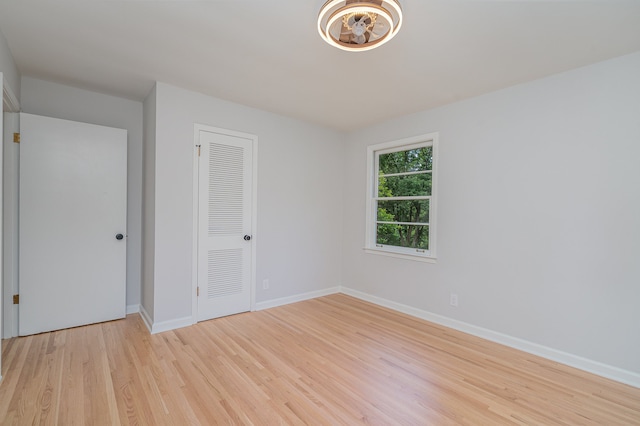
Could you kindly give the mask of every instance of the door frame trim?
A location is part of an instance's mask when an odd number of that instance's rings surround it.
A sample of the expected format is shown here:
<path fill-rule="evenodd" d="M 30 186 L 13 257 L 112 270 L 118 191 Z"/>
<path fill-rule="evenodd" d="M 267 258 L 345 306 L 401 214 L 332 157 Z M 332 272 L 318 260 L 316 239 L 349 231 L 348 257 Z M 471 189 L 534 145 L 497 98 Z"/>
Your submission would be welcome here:
<path fill-rule="evenodd" d="M 257 226 L 257 179 L 258 137 L 255 135 L 203 124 L 195 123 L 194 128 L 193 161 L 193 215 L 192 219 L 193 225 L 192 252 L 192 324 L 198 323 L 198 301 L 197 297 L 198 277 L 198 236 L 199 189 L 199 174 L 198 147 L 200 140 L 200 132 L 202 131 L 251 140 L 252 144 L 252 198 L 251 221 L 252 234 L 251 245 L 250 301 L 250 311 L 256 311 L 256 248 Z"/>
<path fill-rule="evenodd" d="M 4 224 L 0 226 L 0 234 L 4 242 L 4 248 L 1 254 L 2 265 L 0 269 L 0 309 L 1 315 L 0 322 L 2 339 L 18 336 L 18 307 L 10 302 L 12 294 L 18 294 L 17 267 L 17 246 L 18 226 L 17 221 L 18 203 L 18 166 L 19 144 L 9 143 L 11 134 L 19 131 L 19 119 L 20 103 L 0 70 L 0 86 L 2 86 L 3 107 L 0 141 L 2 145 L 2 154 L 0 164 L 0 172 L 2 176 L 0 191 L 0 197 L 4 202 L 2 215 Z M 5 212 L 12 212 L 8 217 Z"/>
<path fill-rule="evenodd" d="M 18 269 L 18 218 L 19 214 L 18 205 L 19 183 L 19 144 L 9 142 L 11 133 L 19 132 L 19 112 L 3 112 L 3 149 L 2 160 L 3 210 L 2 214 L 3 226 L 2 235 L 4 247 L 2 254 L 2 265 L 3 316 L 2 320 L 3 324 L 2 338 L 6 339 L 18 336 L 18 306 L 12 303 L 12 295 L 19 294 Z"/>

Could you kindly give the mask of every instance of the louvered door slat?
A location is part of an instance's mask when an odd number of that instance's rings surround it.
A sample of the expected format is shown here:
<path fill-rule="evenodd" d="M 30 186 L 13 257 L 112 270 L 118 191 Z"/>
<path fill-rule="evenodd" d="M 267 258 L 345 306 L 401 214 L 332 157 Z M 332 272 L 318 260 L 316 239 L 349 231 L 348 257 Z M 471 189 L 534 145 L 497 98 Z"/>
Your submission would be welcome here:
<path fill-rule="evenodd" d="M 231 235 L 241 233 L 243 228 L 243 202 L 244 198 L 243 165 L 244 152 L 242 147 L 229 146 L 216 143 L 211 143 L 209 147 L 209 208 L 208 217 L 209 221 L 208 228 L 209 236 L 222 235 Z"/>
<path fill-rule="evenodd" d="M 242 249 L 229 249 L 225 250 L 210 250 L 208 253 L 208 266 L 207 296 L 209 299 L 213 298 L 238 294 L 242 292 L 243 271 L 243 253 Z"/>

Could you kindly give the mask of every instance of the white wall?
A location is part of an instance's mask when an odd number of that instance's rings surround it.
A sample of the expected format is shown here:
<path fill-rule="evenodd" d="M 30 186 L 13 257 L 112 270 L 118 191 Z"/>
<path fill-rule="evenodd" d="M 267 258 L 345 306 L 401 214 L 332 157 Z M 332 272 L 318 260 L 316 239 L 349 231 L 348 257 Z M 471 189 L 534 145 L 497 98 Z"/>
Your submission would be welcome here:
<path fill-rule="evenodd" d="M 128 133 L 128 146 L 127 223 L 127 303 L 129 311 L 136 310 L 140 303 L 142 210 L 142 134 L 143 110 L 142 103 L 110 96 L 23 76 L 21 92 L 21 105 L 24 112 L 64 119 L 126 129 Z"/>
<path fill-rule="evenodd" d="M 371 295 L 484 328 L 635 373 L 640 373 L 640 146 L 640 53 L 623 57 L 443 107 L 396 119 L 349 135 L 346 157 L 343 285 Z M 438 223 L 438 263 L 427 264 L 363 253 L 366 175 L 365 164 L 367 145 L 430 132 L 440 132 Z M 453 292 L 459 295 L 459 308 L 449 306 L 449 295 Z"/>
<path fill-rule="evenodd" d="M 258 191 L 256 246 L 256 274 L 258 283 L 270 278 L 270 290 L 263 290 L 259 284 L 255 301 L 260 302 L 328 289 L 340 285 L 342 202 L 342 176 L 344 147 L 341 134 L 320 127 L 159 83 L 156 87 L 155 196 L 155 213 L 154 322 L 174 321 L 192 316 L 193 155 L 194 143 L 194 123 L 202 124 L 257 135 Z"/>

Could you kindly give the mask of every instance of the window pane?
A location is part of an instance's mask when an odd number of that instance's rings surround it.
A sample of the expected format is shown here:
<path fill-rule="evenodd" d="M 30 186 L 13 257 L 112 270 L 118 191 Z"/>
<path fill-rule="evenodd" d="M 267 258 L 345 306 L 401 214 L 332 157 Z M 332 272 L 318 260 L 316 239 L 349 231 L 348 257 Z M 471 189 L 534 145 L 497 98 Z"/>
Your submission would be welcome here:
<path fill-rule="evenodd" d="M 426 173 L 424 174 L 418 174 L 398 176 L 379 176 L 378 189 L 378 196 L 381 197 L 404 196 L 431 196 L 432 180 L 432 173 Z"/>
<path fill-rule="evenodd" d="M 383 154 L 379 155 L 379 171 L 384 174 L 389 174 L 420 171 L 432 170 L 433 160 L 433 147 L 423 147 L 414 149 Z"/>
<path fill-rule="evenodd" d="M 383 224 L 377 224 L 376 243 L 379 244 L 403 247 L 427 250 L 429 249 L 429 225 L 405 225 Z"/>
<path fill-rule="evenodd" d="M 425 223 L 429 222 L 429 200 L 402 200 L 400 201 L 378 201 L 378 208 L 377 221 L 396 222 L 421 222 Z"/>

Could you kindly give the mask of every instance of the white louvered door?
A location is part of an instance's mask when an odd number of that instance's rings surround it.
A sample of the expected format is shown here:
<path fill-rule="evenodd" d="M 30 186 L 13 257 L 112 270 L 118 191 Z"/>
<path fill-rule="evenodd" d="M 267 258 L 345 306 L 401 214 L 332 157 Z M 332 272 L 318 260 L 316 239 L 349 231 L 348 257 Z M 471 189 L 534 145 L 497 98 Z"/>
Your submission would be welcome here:
<path fill-rule="evenodd" d="M 252 232 L 252 205 L 253 140 L 246 138 L 208 131 L 199 130 L 199 141 L 200 149 L 198 177 L 198 275 L 197 320 L 201 321 L 251 310 Z"/>

